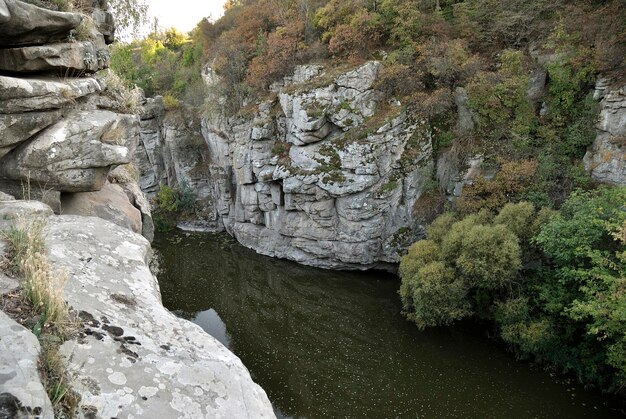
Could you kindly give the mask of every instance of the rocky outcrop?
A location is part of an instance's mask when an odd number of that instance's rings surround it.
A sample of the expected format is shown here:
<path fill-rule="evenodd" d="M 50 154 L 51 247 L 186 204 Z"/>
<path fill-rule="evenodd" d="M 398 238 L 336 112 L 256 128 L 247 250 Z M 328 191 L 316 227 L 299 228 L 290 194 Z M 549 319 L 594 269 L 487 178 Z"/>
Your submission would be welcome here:
<path fill-rule="evenodd" d="M 61 43 L 5 49 L 0 50 L 0 70 L 27 72 L 57 71 L 60 73 L 68 71 L 73 72 L 87 72 L 92 73 L 104 68 L 108 65 L 109 55 L 107 50 L 103 49 L 104 39 L 100 45 L 90 42 Z"/>
<path fill-rule="evenodd" d="M 79 26 L 84 18 L 79 14 L 53 11 L 45 9 L 17 0 L 0 0 L 0 23 L 2 27 L 0 34 L 0 47 L 40 44 L 49 43 L 65 39 L 71 31 Z"/>
<path fill-rule="evenodd" d="M 601 100 L 600 104 L 601 108 L 599 120 L 596 126 L 598 134 L 591 148 L 585 156 L 584 161 L 585 167 L 597 181 L 617 185 L 626 185 L 626 85 L 619 88 L 612 87 L 608 80 L 601 79 L 596 86 L 595 97 Z"/>
<path fill-rule="evenodd" d="M 117 114 L 108 110 L 71 111 L 61 120 L 21 146 L 16 148 L 4 157 L 0 169 L 0 176 L 15 180 L 25 179 L 46 184 L 49 188 L 65 192 L 77 192 L 98 190 L 103 186 L 111 167 L 129 163 L 131 158 L 127 143 L 134 140 L 130 135 L 134 135 L 136 120 L 133 116 Z"/>
<path fill-rule="evenodd" d="M 193 193 L 194 197 L 194 219 L 181 222 L 180 226 L 188 230 L 219 231 L 223 229 L 214 205 L 213 181 L 209 169 L 209 151 L 200 132 L 200 122 L 194 115 L 193 111 L 184 109 L 166 110 L 160 97 L 148 99 L 142 110 L 140 125 L 140 140 L 135 153 L 135 163 L 141 174 L 140 181 L 141 189 L 150 197 L 154 197 L 162 184 Z"/>
<path fill-rule="evenodd" d="M 274 99 L 260 103 L 255 114 L 248 117 L 230 117 L 215 115 L 203 121 L 203 133 L 209 149 L 209 166 L 217 208 L 226 229 L 244 245 L 264 254 L 327 268 L 366 269 L 385 263 L 396 263 L 404 244 L 420 233 L 420 226 L 414 222 L 412 209 L 433 169 L 432 149 L 429 130 L 418 121 L 410 119 L 399 104 L 382 102 L 382 95 L 373 88 L 382 64 L 369 62 L 358 68 L 326 81 L 323 67 L 298 67 L 294 76 L 286 79 Z"/>
<path fill-rule="evenodd" d="M 64 343 L 60 352 L 66 356 L 73 387 L 82 397 L 83 406 L 96 407 L 99 417 L 184 417 L 188 418 L 273 417 L 272 408 L 263 390 L 252 382 L 249 374 L 239 359 L 212 337 L 190 322 L 176 317 L 162 306 L 157 283 L 147 264 L 151 248 L 147 240 L 113 224 L 94 218 L 63 216 L 51 218 L 47 241 L 53 264 L 67 268 L 71 279 L 66 289 L 66 297 L 70 305 L 81 314 L 85 335 Z"/>
<path fill-rule="evenodd" d="M 0 202 L 0 230 L 8 227 L 10 221 L 22 216 L 47 218 L 46 244 L 52 268 L 66 271 L 69 279 L 65 289 L 65 300 L 79 317 L 78 329 L 60 348 L 73 390 L 81 396 L 80 411 L 86 417 L 108 418 L 113 417 L 250 418 L 274 418 L 273 409 L 263 390 L 254 383 L 241 361 L 220 343 L 191 322 L 179 318 L 163 307 L 157 281 L 148 266 L 151 255 L 150 243 L 143 237 L 113 223 L 99 218 L 68 215 L 56 216 L 41 203 L 20 201 Z M 0 348 L 7 345 L 11 348 L 0 352 L 0 390 L 6 390 L 25 406 L 47 412 L 50 404 L 42 393 L 35 362 L 39 351 L 37 340 L 31 332 L 13 323 L 0 312 Z"/>
<path fill-rule="evenodd" d="M 114 31 L 111 14 L 104 9 L 106 2 L 99 0 L 85 1 L 83 7 L 92 18 L 80 14 L 56 12 L 13 0 L 1 0 L 0 5 L 0 69 L 12 75 L 0 76 L 0 190 L 20 198 L 41 200 L 51 205 L 57 214 L 62 211 L 62 202 L 73 203 L 68 211 L 92 214 L 134 213 L 134 221 L 127 224 L 137 231 L 144 232 L 148 238 L 154 237 L 149 204 L 136 187 L 131 186 L 132 178 L 112 182 L 123 184 L 124 193 L 114 195 L 111 188 L 99 193 L 116 167 L 129 164 L 139 141 L 139 122 L 138 117 L 121 112 L 107 87 L 106 77 L 89 75 L 107 66 L 109 57 L 107 42 L 112 42 Z M 73 199 L 72 194 L 97 193 L 98 208 L 75 204 L 76 200 L 84 200 L 84 194 Z M 139 225 L 135 222 L 139 212 Z"/>

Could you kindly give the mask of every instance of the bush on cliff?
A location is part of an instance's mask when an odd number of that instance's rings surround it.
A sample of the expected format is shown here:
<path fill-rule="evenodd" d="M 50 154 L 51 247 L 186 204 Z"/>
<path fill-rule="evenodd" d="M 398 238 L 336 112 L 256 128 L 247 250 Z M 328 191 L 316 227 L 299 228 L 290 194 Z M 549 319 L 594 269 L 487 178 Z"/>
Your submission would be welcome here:
<path fill-rule="evenodd" d="M 154 209 L 152 213 L 156 231 L 168 231 L 175 227 L 178 221 L 194 214 L 195 210 L 195 202 L 196 198 L 191 188 L 187 184 L 182 183 L 179 188 L 174 188 L 167 185 L 161 185 L 159 190 L 153 203 Z"/>

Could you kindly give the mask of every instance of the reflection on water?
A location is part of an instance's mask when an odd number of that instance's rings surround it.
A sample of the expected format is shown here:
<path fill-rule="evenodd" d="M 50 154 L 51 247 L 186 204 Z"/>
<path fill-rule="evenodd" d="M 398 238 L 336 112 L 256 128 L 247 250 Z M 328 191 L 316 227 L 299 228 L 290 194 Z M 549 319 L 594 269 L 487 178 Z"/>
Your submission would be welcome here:
<path fill-rule="evenodd" d="M 402 318 L 397 294 L 398 280 L 386 274 L 336 272 L 316 269 L 257 255 L 221 235 L 189 235 L 179 233 L 167 238 L 160 238 L 154 243 L 162 256 L 159 279 L 164 304 L 179 315 L 192 320 L 227 346 L 243 360 L 255 381 L 264 387 L 279 414 L 299 418 L 384 418 L 393 417 L 448 418 L 611 417 L 617 414 L 600 395 L 585 392 L 579 386 L 555 381 L 545 372 L 532 369 L 527 364 L 518 362 L 495 343 L 457 328 L 446 328 L 422 332 Z"/>
<path fill-rule="evenodd" d="M 218 314 L 214 309 L 208 309 L 210 310 L 201 311 L 191 320 L 198 325 L 205 331 L 214 337 L 224 345 L 230 348 L 230 339 L 227 333 L 226 326 Z"/>

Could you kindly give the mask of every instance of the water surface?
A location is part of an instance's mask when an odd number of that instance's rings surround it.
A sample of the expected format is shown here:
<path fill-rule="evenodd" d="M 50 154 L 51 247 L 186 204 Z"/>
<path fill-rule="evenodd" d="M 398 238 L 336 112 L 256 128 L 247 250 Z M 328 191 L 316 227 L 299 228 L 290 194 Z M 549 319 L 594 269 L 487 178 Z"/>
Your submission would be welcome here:
<path fill-rule="evenodd" d="M 383 273 L 355 273 L 321 270 L 258 255 L 225 236 L 176 233 L 165 237 L 158 237 L 154 244 L 161 255 L 160 286 L 165 306 L 179 315 L 195 322 L 237 354 L 249 370 L 254 380 L 265 389 L 279 416 L 301 418 L 602 418 L 618 416 L 608 399 L 562 379 L 557 381 L 546 372 L 517 361 L 497 343 L 459 327 L 420 332 L 400 315 L 397 278 Z"/>

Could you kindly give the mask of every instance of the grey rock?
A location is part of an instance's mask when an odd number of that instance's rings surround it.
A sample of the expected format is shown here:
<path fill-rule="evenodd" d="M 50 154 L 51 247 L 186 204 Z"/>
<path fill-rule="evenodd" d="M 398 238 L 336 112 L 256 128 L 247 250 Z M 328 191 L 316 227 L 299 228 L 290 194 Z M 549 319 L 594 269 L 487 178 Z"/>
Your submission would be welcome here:
<path fill-rule="evenodd" d="M 20 284 L 18 280 L 14 278 L 8 276 L 0 271 L 0 296 L 7 293 L 19 288 Z M 0 244 L 0 250 L 1 250 L 3 244 Z M 2 252 L 0 251 L 0 257 L 2 256 Z M 0 337 L 1 340 L 1 334 Z"/>
<path fill-rule="evenodd" d="M 10 277 L 1 271 L 0 272 L 0 302 L 3 295 L 20 287 L 19 281 L 15 278 Z M 6 255 L 6 249 L 7 245 L 4 241 L 0 240 L 0 260 L 1 262 Z M 0 332 L 0 340 L 2 339 L 2 335 Z M 0 196 L 0 202 L 2 200 Z"/>
<path fill-rule="evenodd" d="M 536 68 L 532 73 L 530 78 L 527 92 L 527 96 L 530 101 L 535 103 L 540 101 L 545 94 L 547 78 L 547 71 L 543 68 Z"/>
<path fill-rule="evenodd" d="M 52 405 L 40 380 L 37 365 L 37 361 L 40 350 L 40 344 L 34 334 L 8 317 L 4 312 L 0 311 L 0 412 L 8 418 L 24 418 L 29 417 L 50 418 L 54 417 Z"/>
<path fill-rule="evenodd" d="M 67 38 L 71 30 L 76 28 L 82 21 L 83 17 L 79 14 L 53 11 L 17 0 L 0 0 L 0 24 L 3 28 L 0 32 L 0 46 L 5 47 L 10 46 L 42 44 L 58 41 Z"/>
<path fill-rule="evenodd" d="M 593 178 L 601 182 L 618 185 L 626 185 L 626 86 L 616 89 L 609 89 L 605 81 L 603 88 L 600 116 L 596 126 L 598 133 L 594 142 L 586 154 L 583 161 L 586 169 L 590 172 Z"/>
<path fill-rule="evenodd" d="M 101 2 L 100 7 L 95 7 L 92 13 L 92 18 L 95 24 L 97 29 L 103 36 L 106 44 L 112 44 L 115 40 L 115 26 L 113 14 L 105 9 L 105 5 L 104 2 Z"/>
<path fill-rule="evenodd" d="M 0 201 L 14 201 L 15 199 L 15 197 L 9 194 L 5 193 L 1 191 L 0 192 Z"/>
<path fill-rule="evenodd" d="M 104 183 L 111 166 L 129 163 L 131 158 L 127 144 L 132 143 L 138 134 L 136 118 L 133 116 L 116 114 L 109 111 L 80 111 L 71 114 L 30 141 L 14 150 L 3 159 L 3 164 L 0 168 L 0 175 L 13 180 L 29 180 L 59 191 L 72 192 L 94 191 L 100 189 Z"/>
<path fill-rule="evenodd" d="M 593 96 L 594 100 L 601 101 L 604 97 L 604 95 L 606 91 L 609 87 L 612 81 L 608 78 L 600 77 L 596 82 L 596 83 Z"/>
<path fill-rule="evenodd" d="M 465 135 L 471 132 L 474 128 L 474 123 L 471 111 L 469 109 L 468 105 L 469 97 L 467 91 L 461 87 L 457 87 L 454 92 L 454 97 L 455 103 L 457 107 L 457 114 L 456 133 L 459 135 Z"/>
<path fill-rule="evenodd" d="M 383 67 L 381 63 L 377 61 L 371 61 L 352 71 L 346 73 L 338 77 L 335 81 L 336 84 L 347 89 L 352 89 L 363 92 L 372 88 L 379 74 Z"/>
<path fill-rule="evenodd" d="M 115 184 L 105 183 L 99 191 L 73 193 L 63 194 L 61 204 L 61 213 L 71 215 L 95 216 L 112 222 L 119 226 L 123 227 L 140 234 L 142 233 L 142 214 L 130 201 L 124 190 L 121 186 Z"/>
<path fill-rule="evenodd" d="M 61 110 L 45 112 L 30 112 L 15 114 L 0 114 L 0 133 L 3 133 L 0 137 L 0 159 L 19 144 L 51 125 L 60 119 L 61 115 Z"/>
<path fill-rule="evenodd" d="M 0 230 L 8 228 L 21 219 L 46 218 L 54 214 L 52 210 L 48 205 L 38 201 L 23 201 L 0 201 Z"/>
<path fill-rule="evenodd" d="M 72 74 L 77 73 L 93 73 L 108 66 L 109 54 L 102 39 L 102 44 L 100 48 L 92 42 L 59 43 L 7 49 L 0 49 L 0 70 L 25 73 L 44 72 Z"/>
<path fill-rule="evenodd" d="M 46 243 L 50 251 L 50 260 L 54 265 L 68 270 L 70 280 L 65 291 L 67 302 L 81 314 L 88 328 L 99 333 L 66 341 L 61 348 L 61 354 L 65 357 L 72 386 L 81 396 L 83 405 L 96 407 L 98 417 L 131 417 L 232 418 L 237 417 L 274 418 L 273 409 L 263 390 L 253 382 L 240 360 L 215 339 L 190 322 L 176 317 L 162 306 L 156 278 L 151 273 L 147 263 L 151 252 L 149 242 L 142 237 L 107 221 L 77 216 L 61 216 L 50 219 Z"/>
<path fill-rule="evenodd" d="M 4 192 L 21 200 L 30 200 L 39 201 L 49 206 L 56 214 L 60 213 L 61 204 L 60 203 L 60 192 L 50 189 L 46 184 L 37 182 L 31 182 L 28 178 L 24 181 L 13 181 L 4 179 L 0 179 L 0 191 Z"/>
<path fill-rule="evenodd" d="M 73 104 L 79 99 L 88 95 L 103 91 L 104 85 L 95 78 L 79 78 L 62 80 L 50 77 L 35 77 L 21 78 L 0 76 L 0 113 L 16 113 L 47 110 L 52 109 L 60 109 Z"/>
<path fill-rule="evenodd" d="M 148 241 L 152 242 L 154 238 L 155 228 L 152 216 L 151 207 L 146 195 L 142 192 L 139 185 L 134 182 L 129 183 L 124 183 L 120 185 L 126 194 L 132 205 L 140 211 L 141 215 L 141 233 Z"/>

